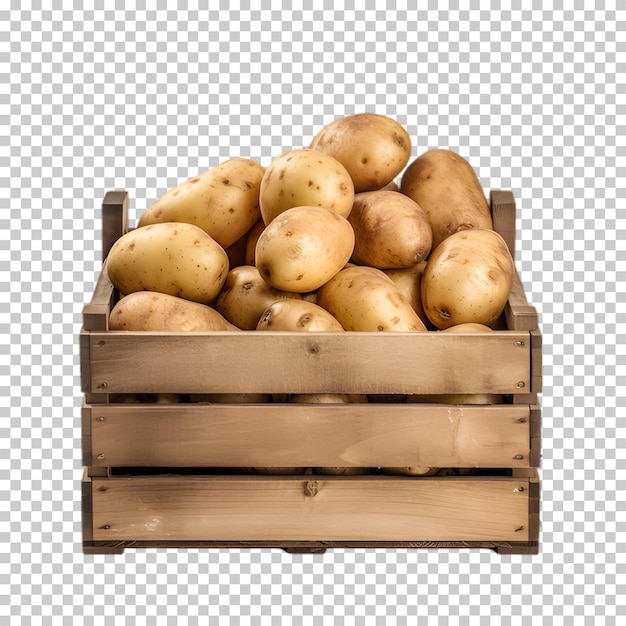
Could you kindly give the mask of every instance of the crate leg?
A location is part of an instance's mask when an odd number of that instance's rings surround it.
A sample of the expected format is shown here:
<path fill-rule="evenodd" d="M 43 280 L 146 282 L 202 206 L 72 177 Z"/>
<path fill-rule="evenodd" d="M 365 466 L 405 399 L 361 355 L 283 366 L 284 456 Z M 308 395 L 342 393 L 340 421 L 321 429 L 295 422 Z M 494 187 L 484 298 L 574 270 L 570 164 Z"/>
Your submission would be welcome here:
<path fill-rule="evenodd" d="M 503 545 L 494 547 L 494 551 L 498 554 L 503 555 L 535 555 L 539 554 L 539 548 L 538 544 L 528 544 L 524 545 Z"/>
<path fill-rule="evenodd" d="M 324 554 L 327 549 L 323 547 L 283 547 L 282 550 L 289 554 Z"/>
<path fill-rule="evenodd" d="M 90 555 L 123 554 L 124 552 L 124 545 L 107 546 L 103 546 L 84 544 L 83 547 L 83 554 Z"/>

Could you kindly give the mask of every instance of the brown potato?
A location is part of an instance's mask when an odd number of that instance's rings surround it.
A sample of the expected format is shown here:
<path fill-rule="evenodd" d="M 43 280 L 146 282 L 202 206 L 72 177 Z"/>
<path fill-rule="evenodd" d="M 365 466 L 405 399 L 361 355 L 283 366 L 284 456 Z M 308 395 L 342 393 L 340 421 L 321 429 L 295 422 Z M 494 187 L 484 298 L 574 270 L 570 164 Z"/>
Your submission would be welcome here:
<path fill-rule="evenodd" d="M 289 150 L 278 156 L 266 170 L 260 185 L 260 210 L 263 221 L 267 226 L 276 217 L 288 209 L 299 206 L 317 206 L 346 217 L 351 210 L 354 197 L 354 187 L 351 177 L 342 164 L 329 155 L 308 149 Z"/>
<path fill-rule="evenodd" d="M 406 467 L 394 467 L 382 468 L 383 473 L 393 475 L 416 476 L 432 476 L 437 474 L 440 470 L 440 468 L 435 468 L 423 466 L 410 466 Z"/>
<path fill-rule="evenodd" d="M 243 330 L 254 330 L 267 307 L 278 300 L 287 299 L 301 299 L 300 294 L 281 290 L 274 288 L 265 281 L 255 266 L 243 265 L 232 269 L 228 274 L 224 286 L 217 298 L 216 309 L 226 320 Z"/>
<path fill-rule="evenodd" d="M 496 321 L 504 309 L 512 286 L 514 263 L 504 239 L 496 231 L 476 228 L 457 232 L 449 236 L 431 253 L 422 277 L 421 290 L 423 308 L 430 321 L 441 330 L 463 323 L 474 323 L 488 326 Z"/>
<path fill-rule="evenodd" d="M 504 404 L 503 396 L 496 394 L 488 394 L 422 394 L 408 395 L 406 401 L 408 403 L 462 404 L 479 405 Z"/>
<path fill-rule="evenodd" d="M 488 326 L 483 324 L 473 323 L 461 323 L 444 329 L 440 332 L 453 333 L 473 333 L 488 332 L 492 331 L 492 328 Z"/>
<path fill-rule="evenodd" d="M 254 160 L 243 158 L 234 158 L 223 162 L 170 189 L 145 210 L 139 220 L 138 226 L 164 222 L 184 222 L 196 225 L 204 230 L 224 248 L 231 246 L 250 229 L 260 216 L 259 199 L 260 184 L 266 169 Z"/>
<path fill-rule="evenodd" d="M 148 225 L 128 232 L 114 243 L 109 252 L 106 266 L 109 278 L 118 291 L 127 295 L 142 290 L 155 291 L 206 304 L 212 304 L 225 282 L 229 269 L 229 259 L 223 248 L 201 228 L 191 224 L 171 222 Z"/>
<path fill-rule="evenodd" d="M 382 270 L 364 266 L 350 266 L 342 270 L 318 290 L 318 304 L 330 312 L 347 331 L 410 331 L 427 332 L 426 327 L 410 304 L 393 282 Z"/>
<path fill-rule="evenodd" d="M 398 288 L 409 302 L 420 318 L 427 327 L 430 323 L 423 309 L 421 298 L 421 279 L 427 262 L 423 261 L 422 262 L 409 268 L 393 269 L 389 269 L 383 270 L 386 275 L 391 278 Z"/>
<path fill-rule="evenodd" d="M 240 331 L 237 327 L 231 324 L 219 313 L 211 307 L 174 296 L 157 292 L 139 291 L 127 295 L 114 306 L 110 314 L 109 325 L 110 330 L 146 331 Z"/>
<path fill-rule="evenodd" d="M 414 201 L 405 195 L 392 191 L 382 191 L 378 190 L 356 194 L 354 203 L 348 219 L 355 232 L 355 246 L 352 259 L 354 263 L 383 269 L 396 268 L 409 268 L 423 261 L 429 254 L 432 244 L 432 231 L 428 216 Z"/>
<path fill-rule="evenodd" d="M 322 128 L 313 139 L 309 147 L 333 157 L 342 163 L 351 176 L 356 193 L 379 189 L 390 183 L 404 168 L 408 162 L 411 152 L 411 139 L 405 128 L 395 120 L 385 116 L 372 113 L 358 113 L 336 119 Z"/>
<path fill-rule="evenodd" d="M 433 149 L 422 154 L 411 163 L 402 175 L 400 187 L 402 193 L 411 198 L 428 214 L 432 229 L 433 236 L 432 247 L 433 251 L 447 236 L 459 231 L 474 228 L 493 229 L 491 213 L 481 184 L 473 168 L 467 160 L 451 150 Z"/>
<path fill-rule="evenodd" d="M 255 255 L 256 245 L 259 237 L 265 228 L 265 224 L 261 218 L 260 218 L 248 232 L 246 238 L 246 245 L 244 259 L 244 265 L 255 265 Z"/>
<path fill-rule="evenodd" d="M 316 206 L 300 206 L 286 210 L 271 221 L 261 234 L 257 242 L 255 263 L 262 277 L 271 285 L 277 289 L 302 293 L 314 291 L 333 277 L 348 261 L 354 249 L 354 232 L 347 219 L 332 211 Z"/>
<path fill-rule="evenodd" d="M 206 403 L 233 404 L 268 403 L 272 401 L 272 394 L 252 393 L 210 393 L 208 394 L 190 394 L 190 402 Z"/>
<path fill-rule="evenodd" d="M 304 300 L 284 299 L 271 304 L 260 317 L 256 330 L 262 331 L 267 330 L 301 332 L 320 332 L 345 331 L 340 323 L 326 310 L 314 303 Z"/>

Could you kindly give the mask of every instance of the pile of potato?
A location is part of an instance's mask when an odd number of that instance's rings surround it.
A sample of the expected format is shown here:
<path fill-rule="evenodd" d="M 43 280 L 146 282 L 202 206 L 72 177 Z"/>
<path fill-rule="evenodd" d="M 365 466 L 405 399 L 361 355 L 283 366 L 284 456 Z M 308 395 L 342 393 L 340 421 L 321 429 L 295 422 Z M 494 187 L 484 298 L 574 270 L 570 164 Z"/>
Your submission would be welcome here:
<path fill-rule="evenodd" d="M 512 284 L 514 264 L 505 241 L 494 231 L 489 207 L 475 171 L 463 157 L 447 149 L 429 149 L 409 164 L 412 140 L 399 122 L 381 115 L 363 113 L 340 118 L 321 129 L 306 148 L 295 148 L 277 156 L 267 167 L 246 157 L 230 159 L 172 188 L 143 212 L 136 227 L 112 245 L 105 268 L 121 297 L 110 313 L 110 329 L 136 331 L 268 331 L 321 332 L 325 331 L 488 332 L 504 310 Z M 372 402 L 380 399 L 342 394 L 313 394 L 276 396 L 241 394 L 191 396 L 194 402 L 277 402 L 338 403 Z M 499 401 L 481 396 L 433 398 L 418 395 L 404 400 L 477 403 Z M 438 467 L 381 468 L 392 474 L 429 475 L 442 471 Z M 368 473 L 368 468 L 314 468 L 317 474 Z M 242 468 L 257 473 L 301 473 L 304 468 Z M 171 396 L 123 399 L 117 401 L 176 402 Z"/>
<path fill-rule="evenodd" d="M 109 278 L 122 296 L 109 315 L 111 330 L 155 331 L 395 331 L 428 332 L 459 329 L 488 331 L 503 311 L 511 288 L 515 264 L 504 241 L 493 229 L 490 210 L 477 175 L 466 159 L 447 149 L 429 149 L 410 163 L 411 141 L 406 129 L 391 118 L 369 112 L 341 117 L 321 129 L 306 148 L 296 148 L 279 155 L 266 167 L 248 158 L 232 158 L 172 188 L 144 211 L 136 226 L 111 247 L 106 266 Z"/>

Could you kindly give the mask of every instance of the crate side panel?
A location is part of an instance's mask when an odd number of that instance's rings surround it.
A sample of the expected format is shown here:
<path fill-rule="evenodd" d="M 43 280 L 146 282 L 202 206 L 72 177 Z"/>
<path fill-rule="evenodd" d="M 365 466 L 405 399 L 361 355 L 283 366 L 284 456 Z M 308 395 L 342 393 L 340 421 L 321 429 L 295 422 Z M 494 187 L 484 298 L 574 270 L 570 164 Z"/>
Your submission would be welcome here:
<path fill-rule="evenodd" d="M 250 331 L 223 333 L 91 333 L 90 340 L 91 391 L 97 393 L 105 389 L 109 393 L 242 393 L 313 393 L 324 392 L 364 394 L 401 393 L 491 393 L 510 394 L 530 386 L 530 343 L 528 333 L 506 331 L 481 334 L 406 333 L 279 333 Z"/>
<path fill-rule="evenodd" d="M 262 467 L 400 467 L 404 466 L 451 467 L 523 467 L 529 464 L 530 442 L 529 408 L 522 405 L 475 406 L 397 405 L 389 404 L 311 405 L 269 403 L 265 405 L 107 405 L 93 413 L 90 427 L 92 435 L 91 463 L 112 466 Z"/>
<path fill-rule="evenodd" d="M 519 489 L 519 479 L 471 479 L 341 478 L 318 480 L 256 477 L 246 478 L 208 478 L 148 477 L 150 478 L 94 480 L 93 507 L 95 541 L 123 540 L 254 540 L 434 541 L 459 540 L 528 541 L 528 489 Z"/>

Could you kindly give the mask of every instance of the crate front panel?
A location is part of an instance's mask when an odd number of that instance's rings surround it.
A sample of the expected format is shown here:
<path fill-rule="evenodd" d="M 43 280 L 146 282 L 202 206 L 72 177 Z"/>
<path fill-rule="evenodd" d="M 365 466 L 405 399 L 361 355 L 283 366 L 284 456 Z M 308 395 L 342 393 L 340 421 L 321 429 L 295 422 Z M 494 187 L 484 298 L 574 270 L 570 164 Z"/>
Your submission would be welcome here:
<path fill-rule="evenodd" d="M 406 466 L 449 467 L 528 467 L 530 462 L 530 408 L 523 405 L 499 405 L 471 406 L 467 405 L 371 404 L 327 405 L 313 404 L 268 404 L 93 405 L 85 407 L 86 456 L 83 463 L 90 466 L 239 467 L 398 467 Z"/>
<path fill-rule="evenodd" d="M 529 482 L 527 478 L 455 478 L 337 477 L 311 480 L 306 477 L 138 476 L 131 478 L 113 478 L 93 479 L 92 521 L 94 541 L 418 541 L 529 541 Z"/>
<path fill-rule="evenodd" d="M 529 331 L 496 331 L 480 334 L 412 333 L 308 333 L 244 331 L 240 332 L 184 333 L 112 332 L 84 332 L 81 351 L 83 391 L 93 393 L 243 393 L 349 393 L 358 394 L 417 393 L 421 394 L 474 393 L 512 394 L 531 390 L 531 359 Z"/>

